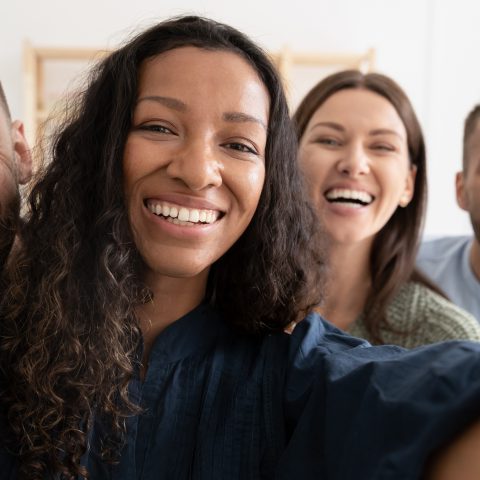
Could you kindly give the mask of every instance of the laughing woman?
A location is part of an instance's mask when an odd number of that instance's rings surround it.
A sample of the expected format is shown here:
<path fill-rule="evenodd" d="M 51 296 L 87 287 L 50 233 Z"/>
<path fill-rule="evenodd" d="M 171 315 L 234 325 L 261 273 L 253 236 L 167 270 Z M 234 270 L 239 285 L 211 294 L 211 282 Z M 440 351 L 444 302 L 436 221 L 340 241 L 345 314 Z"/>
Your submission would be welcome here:
<path fill-rule="evenodd" d="M 327 77 L 311 90 L 302 102 L 294 117 L 300 142 L 299 161 L 308 182 L 311 198 L 329 238 L 330 266 L 328 292 L 321 308 L 322 315 L 343 330 L 374 343 L 385 343 L 411 347 L 452 339 L 480 340 L 480 325 L 473 317 L 445 299 L 431 283 L 415 270 L 414 263 L 426 204 L 426 156 L 421 128 L 408 98 L 395 82 L 381 74 L 363 74 L 357 71 L 344 71 Z"/>
<path fill-rule="evenodd" d="M 329 326 L 310 310 L 319 301 L 323 271 L 315 219 L 304 198 L 296 160 L 296 142 L 281 84 L 266 55 L 237 30 L 209 20 L 186 16 L 156 25 L 113 53 L 97 67 L 76 109 L 56 137 L 49 166 L 30 197 L 31 212 L 24 231 L 23 253 L 6 273 L 10 287 L 1 307 L 0 354 L 1 441 L 0 464 L 3 479 L 177 480 L 310 479 L 419 479 L 431 454 L 480 415 L 480 345 L 464 343 L 408 352 L 392 347 L 374 348 Z"/>

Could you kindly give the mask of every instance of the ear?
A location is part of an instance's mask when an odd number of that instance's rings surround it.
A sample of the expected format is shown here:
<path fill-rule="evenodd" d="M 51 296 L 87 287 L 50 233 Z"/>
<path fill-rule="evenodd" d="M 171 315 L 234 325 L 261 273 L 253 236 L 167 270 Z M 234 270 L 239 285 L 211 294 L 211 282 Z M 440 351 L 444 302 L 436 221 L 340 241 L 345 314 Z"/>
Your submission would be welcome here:
<path fill-rule="evenodd" d="M 415 181 L 416 177 L 417 169 L 416 165 L 411 165 L 405 181 L 405 188 L 400 198 L 399 202 L 399 206 L 403 208 L 407 206 L 413 198 L 415 186 Z"/>
<path fill-rule="evenodd" d="M 457 203 L 462 210 L 469 211 L 468 199 L 466 195 L 465 189 L 464 178 L 464 173 L 465 172 L 461 171 L 456 173 L 455 183 L 456 189 L 456 195 Z"/>
<path fill-rule="evenodd" d="M 18 180 L 20 184 L 25 184 L 30 180 L 32 173 L 32 159 L 31 152 L 24 134 L 24 127 L 23 123 L 17 120 L 12 123 L 11 129 L 18 175 Z"/>

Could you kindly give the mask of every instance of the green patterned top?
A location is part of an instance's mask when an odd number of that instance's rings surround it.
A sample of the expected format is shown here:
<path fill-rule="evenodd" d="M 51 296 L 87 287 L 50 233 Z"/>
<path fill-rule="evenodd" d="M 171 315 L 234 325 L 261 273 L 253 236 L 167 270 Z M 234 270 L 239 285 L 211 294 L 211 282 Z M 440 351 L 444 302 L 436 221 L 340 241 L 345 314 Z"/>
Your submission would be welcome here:
<path fill-rule="evenodd" d="M 408 348 L 412 348 L 423 345 L 448 340 L 467 340 L 480 341 L 480 325 L 473 316 L 423 285 L 413 282 L 408 282 L 400 290 L 387 309 L 387 319 L 392 330 L 381 329 L 380 333 L 384 343 L 398 345 Z M 364 324 L 364 315 L 362 314 L 347 332 L 354 336 L 364 338 L 374 343 Z"/>

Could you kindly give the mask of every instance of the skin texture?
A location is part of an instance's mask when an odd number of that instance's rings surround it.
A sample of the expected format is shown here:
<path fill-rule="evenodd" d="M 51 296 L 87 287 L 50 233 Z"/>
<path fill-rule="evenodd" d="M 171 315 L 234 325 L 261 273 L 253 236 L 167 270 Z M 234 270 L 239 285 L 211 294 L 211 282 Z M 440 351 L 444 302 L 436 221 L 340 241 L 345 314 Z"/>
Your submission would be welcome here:
<path fill-rule="evenodd" d="M 15 238 L 16 227 L 18 219 L 20 205 L 19 184 L 24 184 L 30 179 L 32 162 L 29 149 L 24 134 L 23 125 L 20 121 L 11 122 L 0 105 L 0 268 L 3 266 L 10 251 Z"/>
<path fill-rule="evenodd" d="M 341 328 L 347 329 L 363 310 L 371 283 L 369 262 L 372 244 L 376 235 L 387 223 L 397 208 L 407 206 L 413 195 L 415 171 L 410 165 L 405 127 L 394 107 L 383 97 L 370 91 L 361 89 L 344 89 L 330 96 L 312 116 L 300 141 L 299 158 L 301 168 L 306 178 L 313 203 L 319 213 L 324 227 L 330 237 L 331 287 L 327 299 L 322 308 L 322 312 L 328 319 Z M 334 189 L 348 189 L 366 193 L 375 199 L 367 206 L 353 209 L 352 205 L 328 202 L 325 194 Z"/>
<path fill-rule="evenodd" d="M 261 80 L 244 59 L 229 52 L 209 51 L 193 47 L 183 47 L 166 52 L 145 62 L 140 71 L 138 99 L 124 153 L 124 185 L 128 214 L 136 245 L 145 263 L 145 282 L 154 294 L 154 300 L 141 308 L 139 314 L 145 325 L 144 331 L 146 346 L 163 328 L 198 304 L 203 298 L 210 266 L 231 247 L 247 227 L 257 207 L 265 176 L 264 158 L 267 135 L 269 96 Z M 166 202 L 182 207 L 212 210 L 219 218 L 211 225 L 175 225 L 150 212 L 145 206 L 149 202 Z"/>
<path fill-rule="evenodd" d="M 456 176 L 456 186 L 457 202 L 460 207 L 469 213 L 470 218 L 474 233 L 474 240 L 471 251 L 470 260 L 473 270 L 477 278 L 480 282 L 480 122 L 478 122 L 468 141 L 466 147 L 467 168 L 462 172 L 458 172 Z"/>
<path fill-rule="evenodd" d="M 480 421 L 471 426 L 456 439 L 452 444 L 447 447 L 434 458 L 430 469 L 424 480 L 478 480 L 480 477 L 480 462 L 478 453 L 480 450 Z"/>

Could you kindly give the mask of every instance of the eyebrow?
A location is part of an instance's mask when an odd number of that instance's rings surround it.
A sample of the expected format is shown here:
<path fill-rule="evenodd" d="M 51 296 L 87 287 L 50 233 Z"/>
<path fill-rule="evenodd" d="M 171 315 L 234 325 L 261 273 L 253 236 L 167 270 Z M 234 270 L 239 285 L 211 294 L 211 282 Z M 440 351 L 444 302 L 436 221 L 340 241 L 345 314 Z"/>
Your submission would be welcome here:
<path fill-rule="evenodd" d="M 241 123 L 246 122 L 253 122 L 259 124 L 266 130 L 268 129 L 264 122 L 260 119 L 254 116 L 247 114 L 239 112 L 227 112 L 223 114 L 224 121 Z"/>
<path fill-rule="evenodd" d="M 333 129 L 337 131 L 344 132 L 345 130 L 345 128 L 339 124 L 334 122 L 318 122 L 312 126 L 312 130 L 313 129 L 320 126 L 321 127 L 327 127 Z"/>
<path fill-rule="evenodd" d="M 376 129 L 369 131 L 370 136 L 384 135 L 386 134 L 390 135 L 394 135 L 403 140 L 405 137 L 398 132 L 391 129 L 382 128 Z M 337 131 L 342 132 L 346 132 L 345 128 L 341 125 L 337 123 L 333 122 L 319 122 L 312 126 L 312 129 L 318 127 L 317 126 L 330 128 Z"/>
<path fill-rule="evenodd" d="M 386 135 L 384 134 L 390 135 L 394 135 L 403 140 L 404 138 L 405 137 L 395 130 L 389 129 L 376 129 L 369 132 L 369 134 L 373 136 L 378 135 Z"/>
<path fill-rule="evenodd" d="M 183 112 L 187 110 L 187 105 L 180 100 L 171 97 L 157 96 L 146 96 L 138 99 L 137 104 L 138 104 L 144 101 L 151 101 L 159 103 L 171 109 Z"/>
<path fill-rule="evenodd" d="M 137 104 L 138 104 L 144 101 L 150 101 L 159 103 L 171 109 L 182 112 L 186 112 L 188 108 L 187 104 L 182 101 L 172 97 L 156 96 L 146 96 L 138 99 Z M 227 112 L 223 114 L 223 118 L 225 121 L 237 123 L 249 122 L 253 122 L 259 124 L 267 131 L 267 127 L 264 122 L 260 119 L 254 116 L 240 112 Z"/>

